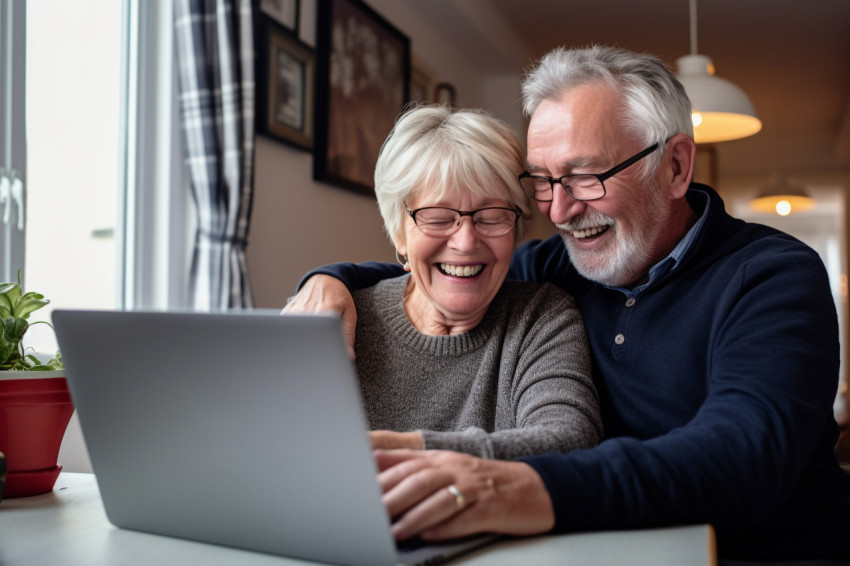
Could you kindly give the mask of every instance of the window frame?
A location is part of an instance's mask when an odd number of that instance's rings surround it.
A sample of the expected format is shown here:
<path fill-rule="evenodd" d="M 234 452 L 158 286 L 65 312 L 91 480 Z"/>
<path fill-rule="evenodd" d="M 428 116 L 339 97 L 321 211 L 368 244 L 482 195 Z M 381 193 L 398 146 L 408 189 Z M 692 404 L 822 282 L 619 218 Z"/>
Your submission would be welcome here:
<path fill-rule="evenodd" d="M 26 3 L 13 0 L 0 0 L 0 75 L 0 168 L 0 175 L 14 170 L 24 183 L 23 203 L 26 204 L 26 180 L 25 95 L 26 62 L 24 58 L 15 56 L 25 52 L 26 40 L 25 28 L 26 16 Z M 0 281 L 16 281 L 18 269 L 24 266 L 25 250 L 25 231 L 17 230 L 18 215 L 25 213 L 19 208 L 10 211 L 8 223 L 3 221 L 7 208 L 13 206 L 11 202 L 0 204 Z"/>
<path fill-rule="evenodd" d="M 173 1 L 123 0 L 122 16 L 124 29 L 121 99 L 122 127 L 119 144 L 119 177 L 116 181 L 118 194 L 115 226 L 116 266 L 115 308 L 123 309 L 182 308 L 188 306 L 188 280 L 194 219 L 190 212 L 190 193 L 183 158 L 183 144 L 180 125 L 173 34 Z M 26 199 L 26 3 L 15 0 L 0 0 L 0 127 L 0 170 L 15 170 L 24 182 L 24 203 Z M 5 207 L 0 204 L 0 281 L 14 281 L 20 267 L 23 280 L 26 272 L 25 231 L 18 231 L 14 210 L 9 225 L 2 222 Z"/>
<path fill-rule="evenodd" d="M 173 23 L 173 0 L 152 1 L 127 0 L 125 4 L 126 27 L 129 31 L 125 47 L 127 64 L 123 85 L 126 120 L 121 168 L 124 191 L 119 206 L 120 230 L 116 232 L 119 254 L 118 264 L 123 267 L 118 293 L 120 306 L 126 309 L 183 308 L 188 306 L 188 280 L 194 219 L 190 212 L 190 194 L 183 156 L 183 144 L 178 101 L 177 71 L 174 54 Z"/>

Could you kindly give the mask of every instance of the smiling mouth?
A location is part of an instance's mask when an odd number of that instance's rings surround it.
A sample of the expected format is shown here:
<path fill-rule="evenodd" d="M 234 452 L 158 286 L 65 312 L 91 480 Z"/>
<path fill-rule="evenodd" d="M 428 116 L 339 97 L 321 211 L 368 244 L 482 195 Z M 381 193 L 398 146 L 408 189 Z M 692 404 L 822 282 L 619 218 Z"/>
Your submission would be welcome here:
<path fill-rule="evenodd" d="M 484 264 L 470 265 L 458 266 L 444 263 L 440 263 L 438 266 L 440 271 L 445 274 L 457 277 L 473 277 L 479 274 L 484 268 Z"/>
<path fill-rule="evenodd" d="M 574 239 L 579 240 L 589 239 L 599 235 L 605 232 L 610 229 L 613 225 L 600 225 L 583 229 L 570 231 L 570 233 Z"/>

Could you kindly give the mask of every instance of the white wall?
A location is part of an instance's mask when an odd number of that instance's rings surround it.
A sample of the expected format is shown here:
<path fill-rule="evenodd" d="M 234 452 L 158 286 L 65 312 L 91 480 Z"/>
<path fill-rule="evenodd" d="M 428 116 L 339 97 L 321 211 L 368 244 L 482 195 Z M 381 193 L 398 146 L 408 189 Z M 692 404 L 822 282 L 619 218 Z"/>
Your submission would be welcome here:
<path fill-rule="evenodd" d="M 255 195 L 247 258 L 256 307 L 279 308 L 293 292 L 302 275 L 312 268 L 329 262 L 374 260 L 394 261 L 394 251 L 385 235 L 374 198 L 312 180 L 312 153 L 297 149 L 258 135 L 256 147 L 255 174 Z M 481 70 L 480 60 L 466 49 L 457 47 L 435 24 L 421 17 L 422 3 L 393 0 L 366 0 L 369 5 L 411 39 L 411 53 L 434 70 L 438 79 L 455 85 L 460 106 L 485 108 L 514 127 L 524 140 L 525 124 L 519 103 L 519 86 L 522 68 L 518 64 L 516 74 L 492 76 Z M 302 0 L 299 35 L 306 44 L 315 46 L 315 0 Z M 547 235 L 547 223 L 539 219 L 534 235 Z"/>

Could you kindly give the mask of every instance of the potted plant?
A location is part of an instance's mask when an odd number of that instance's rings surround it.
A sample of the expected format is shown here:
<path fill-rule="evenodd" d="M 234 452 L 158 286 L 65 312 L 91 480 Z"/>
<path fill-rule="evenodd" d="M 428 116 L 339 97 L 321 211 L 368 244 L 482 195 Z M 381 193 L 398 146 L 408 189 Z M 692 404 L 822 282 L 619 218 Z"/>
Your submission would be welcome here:
<path fill-rule="evenodd" d="M 58 453 L 66 428 L 74 410 L 64 373 L 61 353 L 47 359 L 24 347 L 22 340 L 30 326 L 37 324 L 50 324 L 45 321 L 28 322 L 30 314 L 50 303 L 42 294 L 22 291 L 19 272 L 17 281 L 0 284 L 0 389 L 0 452 L 5 456 L 6 478 L 2 496 L 7 498 L 27 496 L 51 491 L 61 469 L 57 464 Z"/>

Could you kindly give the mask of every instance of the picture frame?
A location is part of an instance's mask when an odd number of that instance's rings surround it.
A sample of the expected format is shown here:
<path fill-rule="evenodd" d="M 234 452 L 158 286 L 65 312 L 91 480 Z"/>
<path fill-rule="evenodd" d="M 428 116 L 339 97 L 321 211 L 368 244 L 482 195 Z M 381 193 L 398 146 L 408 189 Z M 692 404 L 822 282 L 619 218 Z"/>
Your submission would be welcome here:
<path fill-rule="evenodd" d="M 420 59 L 414 55 L 412 56 L 409 95 L 409 101 L 419 103 L 427 103 L 435 101 L 435 87 L 437 83 L 436 72 Z"/>
<path fill-rule="evenodd" d="M 260 26 L 260 43 L 257 70 L 257 132 L 304 150 L 312 150 L 314 146 L 314 101 L 315 59 L 314 50 L 273 22 L 269 21 Z"/>
<path fill-rule="evenodd" d="M 457 96 L 455 88 L 451 83 L 441 82 L 436 84 L 434 91 L 434 101 L 440 104 L 448 105 L 453 107 L 457 105 Z"/>
<path fill-rule="evenodd" d="M 407 37 L 361 0 L 318 0 L 317 12 L 316 67 L 316 121 L 313 179 L 374 196 L 374 170 L 380 148 L 409 99 L 410 75 L 410 41 Z"/>
<path fill-rule="evenodd" d="M 273 20 L 297 36 L 299 26 L 300 4 L 300 0 L 259 0 L 259 10 Z"/>

